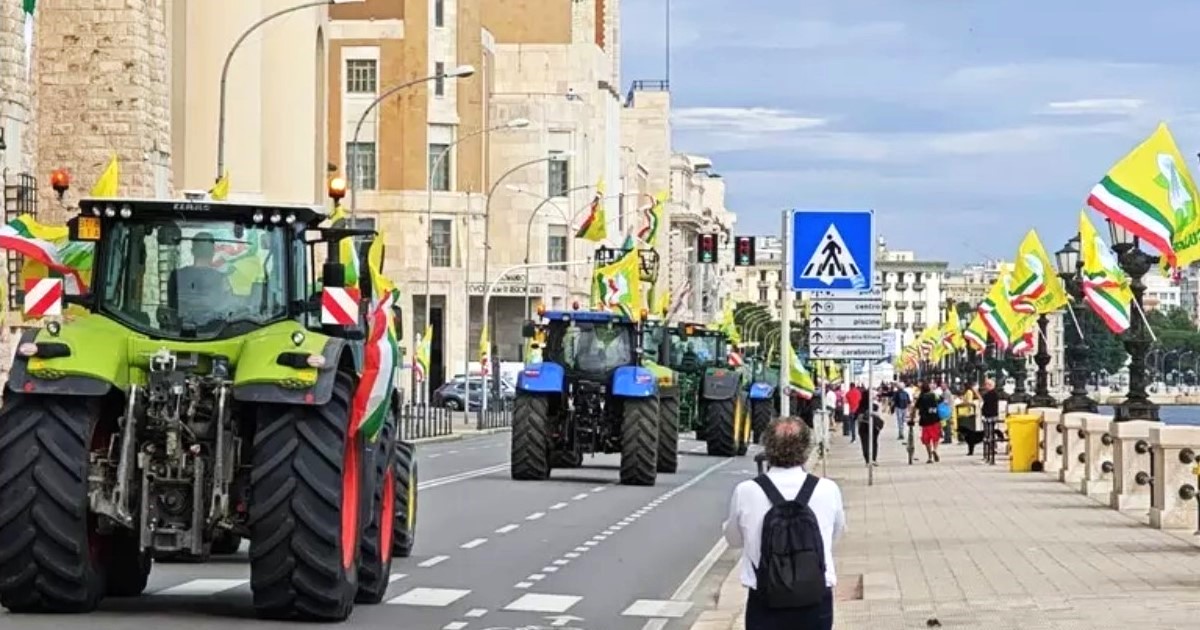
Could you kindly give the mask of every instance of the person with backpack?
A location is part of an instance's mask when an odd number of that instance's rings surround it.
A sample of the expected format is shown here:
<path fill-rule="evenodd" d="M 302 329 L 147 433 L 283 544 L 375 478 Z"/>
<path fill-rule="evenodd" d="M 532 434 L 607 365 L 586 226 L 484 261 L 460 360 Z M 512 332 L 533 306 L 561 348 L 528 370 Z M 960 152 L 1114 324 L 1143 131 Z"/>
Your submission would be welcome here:
<path fill-rule="evenodd" d="M 867 465 L 877 466 L 878 446 L 879 435 L 884 426 L 884 421 L 880 413 L 880 403 L 870 403 L 872 408 L 871 412 L 860 414 L 857 419 L 859 436 L 861 443 L 864 460 Z M 869 423 L 873 423 L 875 427 L 871 427 Z"/>
<path fill-rule="evenodd" d="M 724 535 L 730 546 L 741 549 L 741 581 L 749 590 L 745 618 L 745 630 L 831 630 L 833 626 L 833 591 L 837 581 L 833 557 L 833 543 L 844 534 L 846 527 L 842 496 L 839 486 L 831 480 L 819 478 L 804 469 L 814 440 L 812 431 L 798 418 L 786 417 L 772 421 L 764 434 L 764 454 L 769 470 L 753 479 L 740 483 L 732 494 L 729 517 L 724 526 Z"/>
<path fill-rule="evenodd" d="M 925 382 L 920 385 L 920 392 L 914 407 L 914 414 L 921 429 L 920 440 L 927 450 L 927 463 L 941 462 L 937 450 L 942 437 L 942 419 L 938 408 L 945 404 L 938 395 L 934 393 L 929 383 Z"/>
<path fill-rule="evenodd" d="M 902 382 L 894 391 L 892 395 L 892 402 L 895 412 L 896 421 L 899 441 L 905 441 L 905 431 L 904 433 L 905 422 L 912 401 L 908 391 L 908 385 Z"/>

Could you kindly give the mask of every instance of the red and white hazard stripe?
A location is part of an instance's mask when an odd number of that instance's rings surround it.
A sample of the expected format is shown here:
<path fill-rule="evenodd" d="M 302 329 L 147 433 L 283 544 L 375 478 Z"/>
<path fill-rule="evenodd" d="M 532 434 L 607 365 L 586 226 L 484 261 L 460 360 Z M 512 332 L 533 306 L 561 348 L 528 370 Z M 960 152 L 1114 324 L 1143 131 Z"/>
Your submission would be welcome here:
<path fill-rule="evenodd" d="M 324 325 L 354 326 L 358 324 L 359 314 L 359 305 L 354 292 L 346 288 L 336 287 L 325 287 L 322 292 L 321 309 L 321 320 Z"/>
<path fill-rule="evenodd" d="M 61 279 L 41 278 L 27 280 L 25 286 L 25 292 L 23 304 L 23 311 L 26 316 L 32 318 L 38 318 L 46 316 L 62 316 L 63 283 Z"/>

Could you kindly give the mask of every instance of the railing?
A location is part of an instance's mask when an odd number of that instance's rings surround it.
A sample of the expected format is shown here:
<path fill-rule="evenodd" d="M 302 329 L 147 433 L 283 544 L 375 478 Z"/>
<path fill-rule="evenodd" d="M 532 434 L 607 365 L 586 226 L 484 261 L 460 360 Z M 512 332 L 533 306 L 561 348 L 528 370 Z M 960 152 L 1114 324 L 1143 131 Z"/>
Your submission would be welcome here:
<path fill-rule="evenodd" d="M 633 103 L 635 93 L 641 91 L 647 92 L 654 91 L 660 92 L 669 91 L 669 82 L 665 80 L 634 80 L 626 96 L 625 107 L 630 107 Z"/>
<path fill-rule="evenodd" d="M 16 175 L 13 182 L 4 179 L 4 219 L 6 224 L 21 215 L 28 214 L 37 217 L 37 181 L 34 176 L 26 173 Z M 7 257 L 7 292 L 8 308 L 10 312 L 19 312 L 21 308 L 22 293 L 20 279 L 23 262 L 23 257 L 9 250 Z"/>
<path fill-rule="evenodd" d="M 444 436 L 452 434 L 452 415 L 449 409 L 438 407 L 433 407 L 429 409 L 428 417 L 426 417 L 426 406 L 421 404 L 411 404 L 401 407 L 399 417 L 400 439 L 408 441 L 425 438 Z"/>
<path fill-rule="evenodd" d="M 512 427 L 512 401 L 507 399 L 503 399 L 498 403 L 498 407 L 489 406 L 488 410 L 478 412 L 477 417 L 477 429 L 482 430 Z"/>

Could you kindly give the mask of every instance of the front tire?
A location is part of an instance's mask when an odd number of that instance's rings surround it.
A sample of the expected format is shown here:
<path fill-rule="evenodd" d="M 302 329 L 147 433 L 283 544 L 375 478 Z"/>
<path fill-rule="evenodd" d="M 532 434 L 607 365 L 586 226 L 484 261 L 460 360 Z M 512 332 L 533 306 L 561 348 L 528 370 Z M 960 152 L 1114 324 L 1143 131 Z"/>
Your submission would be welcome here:
<path fill-rule="evenodd" d="M 657 467 L 657 472 L 672 474 L 677 472 L 678 466 L 679 422 L 679 403 L 677 398 L 672 397 L 661 399 L 659 404 L 660 414 Z"/>
<path fill-rule="evenodd" d="M 622 485 L 652 486 L 656 483 L 659 430 L 658 425 L 658 401 L 655 397 L 641 399 L 624 399 L 623 404 L 623 411 L 621 441 L 622 447 L 620 469 L 620 481 Z"/>
<path fill-rule="evenodd" d="M 353 376 L 341 370 L 336 375 L 331 400 L 322 406 L 299 406 L 265 405 L 259 408 L 258 428 L 254 440 L 250 511 L 251 551 L 251 583 L 254 605 L 260 616 L 275 619 L 294 619 L 318 621 L 344 621 L 352 612 L 358 580 L 361 463 L 363 452 L 360 435 L 350 425 L 350 403 L 353 392 Z"/>
<path fill-rule="evenodd" d="M 393 470 L 394 483 L 393 488 L 394 500 L 393 523 L 393 556 L 406 558 L 411 556 L 414 547 L 418 512 L 418 465 L 415 452 L 415 445 L 407 442 L 398 442 L 396 449 L 396 455 Z"/>
<path fill-rule="evenodd" d="M 704 407 L 704 417 L 702 421 L 706 428 L 707 454 L 711 456 L 732 457 L 736 455 L 737 447 L 737 442 L 735 434 L 735 402 L 731 400 L 709 400 Z"/>
<path fill-rule="evenodd" d="M 512 416 L 511 459 L 511 477 L 515 480 L 544 480 L 550 477 L 549 420 L 549 400 L 543 396 L 517 395 Z"/>
<path fill-rule="evenodd" d="M 757 444 L 761 444 L 763 432 L 773 419 L 774 411 L 772 402 L 768 400 L 761 400 L 752 402 L 752 418 L 753 442 Z"/>
<path fill-rule="evenodd" d="M 88 486 L 89 451 L 99 443 L 106 447 L 107 432 L 99 428 L 99 400 L 81 397 L 28 396 L 9 391 L 0 412 L 0 605 L 15 613 L 86 613 L 95 609 L 106 591 L 104 571 L 105 545 L 111 539 L 95 534 L 94 518 L 89 514 Z"/>

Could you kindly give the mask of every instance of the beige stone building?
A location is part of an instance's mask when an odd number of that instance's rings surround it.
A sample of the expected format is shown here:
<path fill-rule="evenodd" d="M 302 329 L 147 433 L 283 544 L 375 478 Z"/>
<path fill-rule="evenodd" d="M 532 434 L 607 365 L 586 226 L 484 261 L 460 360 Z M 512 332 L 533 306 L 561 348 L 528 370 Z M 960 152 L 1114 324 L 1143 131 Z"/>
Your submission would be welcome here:
<path fill-rule="evenodd" d="M 677 302 L 677 319 L 708 324 L 721 314 L 726 299 L 731 299 L 737 289 L 733 263 L 733 237 L 737 215 L 725 205 L 725 182 L 713 169 L 713 163 L 706 157 L 677 153 L 671 157 L 671 195 L 668 207 L 671 229 L 670 278 L 672 299 Z M 697 239 L 702 233 L 717 237 L 718 256 L 716 264 L 697 264 Z"/>

